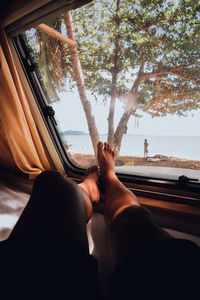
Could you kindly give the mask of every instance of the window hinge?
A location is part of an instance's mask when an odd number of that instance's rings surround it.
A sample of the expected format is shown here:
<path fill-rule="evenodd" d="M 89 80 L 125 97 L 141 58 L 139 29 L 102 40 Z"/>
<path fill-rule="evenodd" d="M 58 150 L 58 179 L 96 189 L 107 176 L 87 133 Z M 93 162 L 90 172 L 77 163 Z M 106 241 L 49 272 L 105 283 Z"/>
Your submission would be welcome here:
<path fill-rule="evenodd" d="M 194 178 L 190 178 L 184 175 L 178 177 L 178 182 L 182 184 L 185 184 L 190 183 L 195 181 L 196 182 L 200 180 Z"/>
<path fill-rule="evenodd" d="M 25 57 L 25 59 L 26 65 L 28 69 L 30 72 L 34 72 L 36 69 L 36 64 L 32 62 L 31 61 L 28 57 Z"/>
<path fill-rule="evenodd" d="M 55 112 L 53 108 L 52 107 L 48 105 L 49 106 L 46 106 L 44 107 L 43 112 L 46 118 L 47 117 L 51 118 L 51 119 L 57 127 L 56 119 L 55 121 L 54 115 L 55 117 Z"/>

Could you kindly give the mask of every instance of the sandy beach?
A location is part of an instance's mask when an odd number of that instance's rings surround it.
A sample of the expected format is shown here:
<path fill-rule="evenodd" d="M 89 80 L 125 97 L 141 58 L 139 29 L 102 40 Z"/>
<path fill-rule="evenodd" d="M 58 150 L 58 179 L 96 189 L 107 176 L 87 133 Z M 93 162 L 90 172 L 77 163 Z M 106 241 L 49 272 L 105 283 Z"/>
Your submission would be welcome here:
<path fill-rule="evenodd" d="M 143 157 L 125 156 L 120 156 L 116 161 L 116 166 L 150 166 L 165 167 L 182 168 L 189 169 L 200 170 L 200 160 L 192 160 L 174 157 L 167 157 L 167 161 L 160 161 L 152 162 L 146 161 L 148 160 Z M 88 154 L 74 154 L 72 155 L 69 151 L 68 154 L 70 158 L 74 164 L 80 167 L 86 168 L 94 164 L 96 164 L 96 161 L 94 155 Z"/>

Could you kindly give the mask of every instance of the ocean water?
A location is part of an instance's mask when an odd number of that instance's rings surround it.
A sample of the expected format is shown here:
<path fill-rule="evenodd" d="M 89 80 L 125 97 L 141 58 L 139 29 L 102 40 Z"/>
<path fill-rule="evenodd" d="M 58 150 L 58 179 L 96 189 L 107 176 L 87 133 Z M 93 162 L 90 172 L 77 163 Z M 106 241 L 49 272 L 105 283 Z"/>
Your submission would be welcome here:
<path fill-rule="evenodd" d="M 200 136 L 150 136 L 144 135 L 124 134 L 121 147 L 120 155 L 143 156 L 144 154 L 144 139 L 147 138 L 149 146 L 148 148 L 149 152 L 148 155 L 153 156 L 159 154 L 194 160 L 200 160 Z M 87 133 L 84 135 L 65 135 L 64 137 L 70 147 L 69 151 L 72 153 L 93 154 L 93 149 L 90 137 Z M 106 141 L 108 135 L 99 135 L 102 142 Z"/>

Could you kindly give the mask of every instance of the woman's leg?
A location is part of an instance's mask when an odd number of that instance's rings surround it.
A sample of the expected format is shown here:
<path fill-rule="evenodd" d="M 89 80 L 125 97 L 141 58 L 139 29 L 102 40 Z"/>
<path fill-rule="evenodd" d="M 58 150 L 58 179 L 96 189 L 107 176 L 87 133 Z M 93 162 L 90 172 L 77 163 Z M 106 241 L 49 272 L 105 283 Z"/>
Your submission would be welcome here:
<path fill-rule="evenodd" d="M 3 288 L 1 289 L 7 293 L 5 299 L 18 299 L 22 300 L 29 299 L 78 299 L 100 299 L 100 292 L 97 274 L 97 265 L 95 259 L 89 255 L 89 250 L 86 229 L 86 220 L 91 216 L 92 210 L 92 202 L 100 200 L 97 185 L 98 176 L 97 167 L 91 167 L 86 172 L 86 176 L 83 182 L 79 185 L 55 171 L 50 171 L 44 172 L 37 177 L 35 181 L 30 199 L 8 240 L 4 241 L 0 248 L 0 253 L 4 260 L 1 264 L 2 275 L 0 278 Z"/>
<path fill-rule="evenodd" d="M 36 178 L 29 201 L 11 234 L 9 239 L 26 238 L 61 238 L 81 245 L 88 253 L 88 244 L 86 230 L 86 222 L 92 215 L 92 201 L 99 201 L 99 194 L 97 185 L 98 177 L 98 172 L 97 167 L 93 166 L 86 171 L 86 176 L 83 182 L 79 185 L 67 178 L 57 171 L 46 171 L 42 173 Z"/>
<path fill-rule="evenodd" d="M 156 241 L 173 238 L 157 224 L 155 223 L 151 214 L 148 210 L 142 207 L 135 195 L 124 186 L 118 179 L 115 173 L 114 167 L 115 165 L 115 156 L 109 144 L 100 142 L 97 148 L 97 155 L 101 174 L 101 178 L 105 191 L 105 204 L 104 217 L 109 229 L 112 254 L 114 263 L 116 265 L 122 261 L 131 253 L 136 249 L 143 247 Z"/>

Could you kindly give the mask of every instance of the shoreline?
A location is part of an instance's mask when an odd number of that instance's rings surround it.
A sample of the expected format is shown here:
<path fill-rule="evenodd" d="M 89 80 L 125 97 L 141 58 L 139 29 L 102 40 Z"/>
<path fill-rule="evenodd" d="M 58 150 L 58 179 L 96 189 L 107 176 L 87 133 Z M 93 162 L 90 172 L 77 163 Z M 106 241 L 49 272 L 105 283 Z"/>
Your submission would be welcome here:
<path fill-rule="evenodd" d="M 116 161 L 116 166 L 150 166 L 165 167 L 184 168 L 189 169 L 200 170 L 200 160 L 192 160 L 174 157 L 167 157 L 167 160 L 161 161 L 147 161 L 144 157 L 130 156 L 120 156 Z M 79 167 L 86 168 L 97 163 L 94 155 L 90 154 L 82 154 L 80 153 L 72 154 L 69 152 L 71 151 L 67 152 L 69 157 L 73 163 Z"/>

